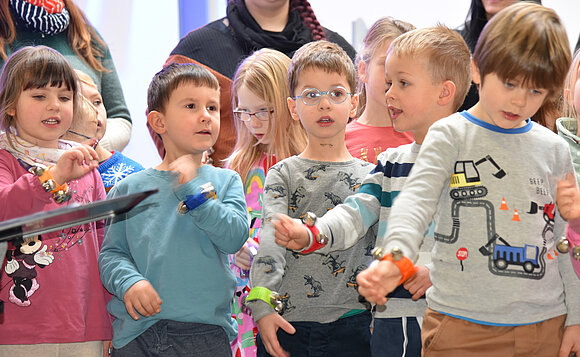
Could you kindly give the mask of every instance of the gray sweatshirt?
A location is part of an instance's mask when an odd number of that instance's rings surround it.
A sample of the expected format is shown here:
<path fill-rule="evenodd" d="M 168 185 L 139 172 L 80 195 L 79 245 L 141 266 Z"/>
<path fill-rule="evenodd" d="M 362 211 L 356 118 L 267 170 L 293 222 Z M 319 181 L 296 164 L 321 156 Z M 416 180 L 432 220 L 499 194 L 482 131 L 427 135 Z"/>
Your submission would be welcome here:
<path fill-rule="evenodd" d="M 277 292 L 283 296 L 287 306 L 283 317 L 289 321 L 309 321 L 323 323 L 329 323 L 354 310 L 368 309 L 367 305 L 359 302 L 355 276 L 359 271 L 367 267 L 371 260 L 371 251 L 375 243 L 376 231 L 371 229 L 365 237 L 348 249 L 323 255 L 317 254 L 300 254 L 277 245 L 274 240 L 274 227 L 271 220 L 278 213 L 284 213 L 293 218 L 299 218 L 309 211 L 321 216 L 329 210 L 357 191 L 366 175 L 371 171 L 372 165 L 357 158 L 344 162 L 325 162 L 309 160 L 294 156 L 280 162 L 271 168 L 267 174 L 264 190 L 261 240 L 258 252 L 254 259 L 250 275 L 250 283 L 252 287 L 261 286 Z M 248 303 L 255 321 L 274 311 L 270 305 L 258 300 Z"/>

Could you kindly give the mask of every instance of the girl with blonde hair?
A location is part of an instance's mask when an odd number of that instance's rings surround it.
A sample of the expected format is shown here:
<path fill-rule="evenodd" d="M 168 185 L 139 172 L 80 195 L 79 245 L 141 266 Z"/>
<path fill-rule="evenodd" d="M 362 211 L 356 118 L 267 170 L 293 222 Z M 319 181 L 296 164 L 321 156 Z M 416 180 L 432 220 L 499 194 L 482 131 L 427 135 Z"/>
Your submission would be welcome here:
<path fill-rule="evenodd" d="M 232 342 L 232 351 L 234 356 L 243 349 L 243 356 L 256 356 L 255 332 L 257 328 L 252 319 L 242 308 L 241 298 L 249 292 L 247 272 L 251 264 L 251 256 L 256 252 L 259 241 L 259 232 L 261 221 L 262 207 L 261 198 L 263 194 L 265 177 L 268 169 L 278 161 L 302 152 L 308 142 L 305 132 L 299 121 L 292 119 L 287 104 L 287 99 L 290 95 L 286 79 L 290 58 L 278 51 L 270 49 L 262 49 L 255 52 L 240 64 L 234 76 L 232 87 L 232 106 L 234 110 L 235 125 L 237 132 L 237 140 L 233 153 L 226 163 L 228 167 L 238 172 L 242 178 L 250 222 L 250 229 L 248 242 L 234 257 L 232 269 L 238 278 L 238 284 L 234 299 L 233 312 L 238 322 L 239 334 L 237 339 Z"/>

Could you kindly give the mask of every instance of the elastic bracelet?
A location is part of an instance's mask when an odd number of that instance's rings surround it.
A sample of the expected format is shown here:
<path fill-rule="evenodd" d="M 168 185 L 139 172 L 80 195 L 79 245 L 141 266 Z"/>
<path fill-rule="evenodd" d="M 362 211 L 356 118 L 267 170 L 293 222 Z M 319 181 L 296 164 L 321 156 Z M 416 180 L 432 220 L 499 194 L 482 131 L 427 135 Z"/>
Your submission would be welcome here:
<path fill-rule="evenodd" d="M 183 201 L 178 204 L 177 211 L 180 214 L 184 214 L 196 208 L 205 202 L 210 199 L 216 199 L 217 197 L 215 189 L 211 182 L 209 182 L 200 186 L 200 192 L 194 195 L 187 195 L 184 201 Z"/>
<path fill-rule="evenodd" d="M 409 279 L 417 273 L 417 268 L 410 259 L 404 256 L 402 252 L 399 248 L 393 248 L 390 254 L 384 254 L 381 248 L 377 247 L 372 252 L 374 259 L 380 261 L 385 261 L 384 260 L 393 262 L 399 270 L 402 276 L 399 285 L 403 283 Z"/>
<path fill-rule="evenodd" d="M 304 225 L 310 230 L 313 235 L 314 239 L 310 248 L 307 249 L 300 252 L 305 254 L 310 253 L 319 249 L 327 245 L 328 241 L 327 236 L 319 231 L 315 224 L 317 217 L 313 212 L 307 212 L 305 216 L 302 220 Z"/>
<path fill-rule="evenodd" d="M 281 296 L 276 292 L 270 290 L 264 287 L 257 286 L 252 288 L 247 296 L 244 297 L 242 303 L 244 306 L 246 302 L 260 300 L 265 302 L 269 305 L 279 314 L 283 314 L 285 307 L 284 301 L 283 301 Z"/>
<path fill-rule="evenodd" d="M 54 178 L 50 172 L 50 169 L 55 165 L 52 165 L 45 169 L 36 166 L 32 172 L 37 175 L 41 183 L 41 185 L 45 191 L 51 193 L 55 202 L 60 204 L 70 199 L 71 195 L 70 189 L 66 182 L 59 185 Z"/>

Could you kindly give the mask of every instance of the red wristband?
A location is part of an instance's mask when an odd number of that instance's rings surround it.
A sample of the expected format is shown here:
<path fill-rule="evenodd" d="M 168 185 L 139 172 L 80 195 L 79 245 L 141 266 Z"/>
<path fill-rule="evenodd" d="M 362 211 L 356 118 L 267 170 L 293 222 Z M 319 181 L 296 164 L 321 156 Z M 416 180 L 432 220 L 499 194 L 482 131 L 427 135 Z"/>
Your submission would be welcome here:
<path fill-rule="evenodd" d="M 409 279 L 417 273 L 417 268 L 410 259 L 404 256 L 399 248 L 394 248 L 390 254 L 383 255 L 381 248 L 375 248 L 373 254 L 375 258 L 381 261 L 387 260 L 392 262 L 396 265 L 400 272 L 402 276 L 399 285 L 403 283 Z"/>
<path fill-rule="evenodd" d="M 305 254 L 310 253 L 319 249 L 325 246 L 329 242 L 325 234 L 320 233 L 319 229 L 315 226 L 315 222 L 317 218 L 315 214 L 311 212 L 307 212 L 305 217 L 303 218 L 303 222 L 306 228 L 310 230 L 313 235 L 313 241 L 311 247 L 307 249 L 300 252 Z"/>

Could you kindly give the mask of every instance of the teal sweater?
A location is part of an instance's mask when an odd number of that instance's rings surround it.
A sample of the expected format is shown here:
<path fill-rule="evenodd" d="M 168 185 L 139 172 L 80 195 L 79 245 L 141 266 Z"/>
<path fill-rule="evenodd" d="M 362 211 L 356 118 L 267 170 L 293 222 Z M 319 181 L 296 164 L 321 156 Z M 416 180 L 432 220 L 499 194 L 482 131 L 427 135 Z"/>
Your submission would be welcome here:
<path fill-rule="evenodd" d="M 233 171 L 205 165 L 200 168 L 196 178 L 182 185 L 177 185 L 177 173 L 150 169 L 132 174 L 121 181 L 109 193 L 110 198 L 156 188 L 160 191 L 147 199 L 107 228 L 99 260 L 102 283 L 114 296 L 107 306 L 113 317 L 113 347 L 119 348 L 123 347 L 161 319 L 217 325 L 223 327 L 231 341 L 237 333 L 236 323 L 231 316 L 231 303 L 236 282 L 228 264 L 228 254 L 237 252 L 247 239 L 249 229 L 241 178 Z M 135 322 L 126 311 L 122 296 L 134 283 L 145 279 L 151 283 L 163 301 L 160 314 L 150 317 L 141 317 Z M 179 202 L 184 200 L 186 195 L 194 195 L 206 182 L 211 182 L 216 189 L 217 199 L 207 201 L 184 215 L 178 214 L 176 210 Z"/>

